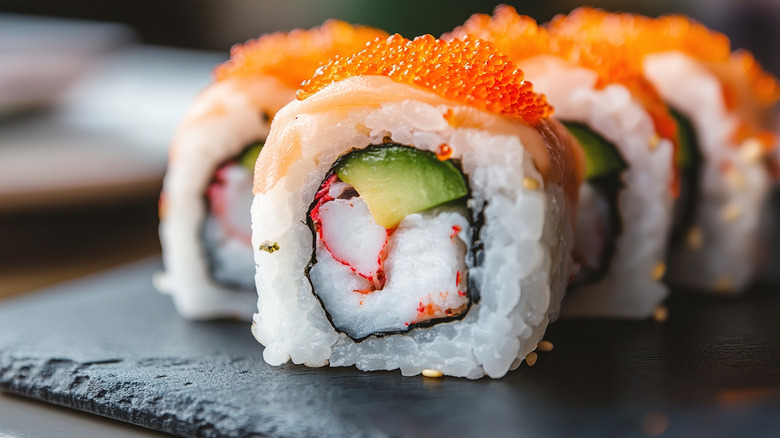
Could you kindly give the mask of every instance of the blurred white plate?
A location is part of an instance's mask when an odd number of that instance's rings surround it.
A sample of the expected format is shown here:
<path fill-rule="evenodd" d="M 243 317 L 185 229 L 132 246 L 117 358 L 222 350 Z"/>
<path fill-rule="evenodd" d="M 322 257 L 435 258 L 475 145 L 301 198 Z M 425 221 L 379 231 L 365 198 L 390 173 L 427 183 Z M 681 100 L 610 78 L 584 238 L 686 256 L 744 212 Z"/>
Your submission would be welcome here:
<path fill-rule="evenodd" d="M 116 24 L 10 14 L 0 14 L 0 116 L 53 104 L 68 87 L 90 68 L 91 62 L 101 54 L 134 40 L 134 33 L 124 26 Z"/>
<path fill-rule="evenodd" d="M 63 97 L 53 110 L 40 116 L 5 120 L 0 126 L 0 212 L 49 206 L 113 200 L 158 190 L 166 167 L 168 143 L 180 119 L 199 91 L 211 82 L 211 69 L 227 55 L 144 46 L 130 46 L 102 57 Z"/>

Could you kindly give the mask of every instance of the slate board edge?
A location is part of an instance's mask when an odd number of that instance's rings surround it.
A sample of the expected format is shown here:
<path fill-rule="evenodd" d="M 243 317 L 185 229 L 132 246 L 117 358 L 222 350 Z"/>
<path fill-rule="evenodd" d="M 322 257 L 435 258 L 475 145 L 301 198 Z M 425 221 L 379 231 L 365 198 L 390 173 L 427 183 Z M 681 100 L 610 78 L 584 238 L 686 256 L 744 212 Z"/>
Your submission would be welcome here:
<path fill-rule="evenodd" d="M 147 428 L 182 436 L 223 436 L 216 432 L 214 425 L 194 416 L 180 417 L 169 413 L 177 403 L 145 398 L 143 392 L 125 396 L 118 399 L 112 395 L 121 391 L 118 387 L 111 391 L 101 388 L 104 382 L 81 372 L 88 367 L 104 365 L 100 363 L 81 363 L 68 359 L 51 359 L 17 358 L 4 354 L 0 358 L 0 390 L 13 394 L 39 400 Z M 30 373 L 38 380 L 33 384 L 20 384 Z M 236 431 L 236 436 L 264 436 L 240 431 Z M 122 382 L 128 387 L 133 387 L 136 382 Z M 52 377 L 40 379 L 47 375 Z M 124 408 L 117 408 L 121 404 Z"/>

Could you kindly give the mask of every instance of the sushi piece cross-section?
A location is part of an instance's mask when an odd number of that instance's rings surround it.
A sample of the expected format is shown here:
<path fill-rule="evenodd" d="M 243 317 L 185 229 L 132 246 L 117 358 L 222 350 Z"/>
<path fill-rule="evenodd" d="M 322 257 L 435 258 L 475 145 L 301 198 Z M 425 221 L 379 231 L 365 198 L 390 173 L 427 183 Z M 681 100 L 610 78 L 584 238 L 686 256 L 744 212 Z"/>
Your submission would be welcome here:
<path fill-rule="evenodd" d="M 581 148 L 564 127 L 549 118 L 553 110 L 523 77 L 523 73 L 489 43 L 473 39 L 445 42 L 426 35 L 409 41 L 396 34 L 352 56 L 332 61 L 323 67 L 298 91 L 297 99 L 279 111 L 256 167 L 252 213 L 252 240 L 257 268 L 258 308 L 251 331 L 264 346 L 264 359 L 273 366 L 291 362 L 313 366 L 355 366 L 362 370 L 399 370 L 405 375 L 432 374 L 476 378 L 486 375 L 496 378 L 519 366 L 540 341 L 549 322 L 555 320 L 572 268 L 573 227 L 578 194 L 585 170 Z"/>
<path fill-rule="evenodd" d="M 672 207 L 678 187 L 677 169 L 674 162 L 677 134 L 675 121 L 653 87 L 642 74 L 640 64 L 632 59 L 631 49 L 586 31 L 569 34 L 560 29 L 567 23 L 565 17 L 559 16 L 546 26 L 540 26 L 532 18 L 520 15 L 510 6 L 498 6 L 493 15 L 477 14 L 445 37 L 449 39 L 469 36 L 491 40 L 522 69 L 538 91 L 545 93 L 556 110 L 555 115 L 579 141 L 586 155 L 586 182 L 581 186 L 575 238 L 575 258 L 577 270 L 562 309 L 563 316 L 584 317 L 649 318 L 668 295 L 668 288 L 663 282 L 669 232 L 672 220 Z"/>

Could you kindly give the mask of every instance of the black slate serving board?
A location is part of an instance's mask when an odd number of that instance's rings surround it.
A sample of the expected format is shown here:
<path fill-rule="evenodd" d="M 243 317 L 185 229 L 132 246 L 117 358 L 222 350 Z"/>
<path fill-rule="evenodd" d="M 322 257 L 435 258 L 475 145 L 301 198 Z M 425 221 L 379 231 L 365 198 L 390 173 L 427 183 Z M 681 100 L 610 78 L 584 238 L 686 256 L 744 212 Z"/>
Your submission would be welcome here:
<path fill-rule="evenodd" d="M 398 372 L 360 372 L 353 368 L 311 369 L 300 366 L 269 367 L 262 360 L 262 347 L 253 340 L 245 322 L 186 322 L 177 316 L 169 299 L 154 292 L 150 276 L 161 267 L 155 259 L 37 293 L 0 303 L 0 389 L 183 436 L 258 436 L 281 437 L 413 436 L 430 437 L 475 436 L 597 437 L 614 436 L 780 436 L 780 291 L 772 287 L 757 287 L 740 299 L 675 293 L 669 304 L 671 315 L 666 323 L 627 321 L 559 321 L 549 328 L 546 338 L 554 343 L 554 351 L 540 354 L 535 367 L 524 366 L 499 380 L 433 379 L 401 376 Z"/>

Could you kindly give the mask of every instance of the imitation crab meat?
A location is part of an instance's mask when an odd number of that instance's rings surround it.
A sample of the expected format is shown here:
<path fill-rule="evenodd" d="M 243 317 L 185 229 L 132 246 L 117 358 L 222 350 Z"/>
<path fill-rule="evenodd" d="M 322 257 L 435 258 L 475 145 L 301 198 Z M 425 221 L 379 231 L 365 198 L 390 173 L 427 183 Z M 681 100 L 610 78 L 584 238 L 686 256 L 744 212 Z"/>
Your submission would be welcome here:
<path fill-rule="evenodd" d="M 348 199 L 336 199 L 326 202 L 319 208 L 320 230 L 323 243 L 335 259 L 348 266 L 357 274 L 375 283 L 382 280 L 382 252 L 387 243 L 388 230 L 376 223 L 364 201 L 359 196 Z"/>
<path fill-rule="evenodd" d="M 323 183 L 316 197 L 316 204 L 311 213 L 320 241 L 336 260 L 349 267 L 355 273 L 372 282 L 374 287 L 378 289 L 382 287 L 384 282 L 384 273 L 382 267 L 383 252 L 387 244 L 389 231 L 377 223 L 371 214 L 366 204 L 358 195 L 352 186 L 338 180 L 337 175 L 333 175 Z"/>
<path fill-rule="evenodd" d="M 609 200 L 598 190 L 586 184 L 580 192 L 581 204 L 590 208 L 579 209 L 578 216 L 574 254 L 577 262 L 580 266 L 580 270 L 575 281 L 587 281 L 596 275 L 604 269 L 605 257 L 613 225 L 611 221 Z"/>
<path fill-rule="evenodd" d="M 212 184 L 206 190 L 212 213 L 226 234 L 251 246 L 251 218 L 249 213 L 252 201 L 252 175 L 241 165 L 234 163 L 229 163 L 216 171 Z"/>

